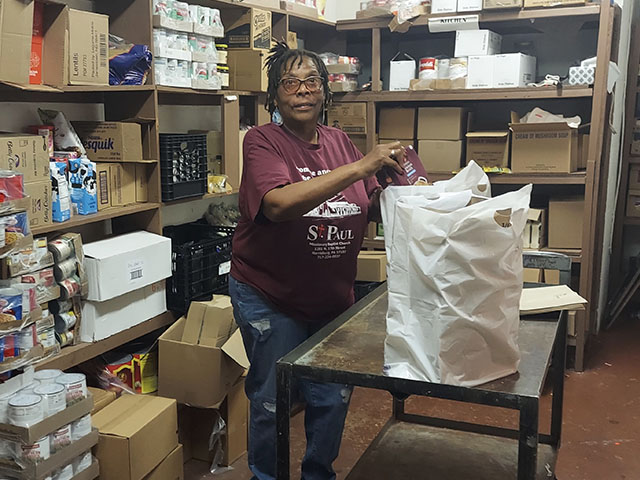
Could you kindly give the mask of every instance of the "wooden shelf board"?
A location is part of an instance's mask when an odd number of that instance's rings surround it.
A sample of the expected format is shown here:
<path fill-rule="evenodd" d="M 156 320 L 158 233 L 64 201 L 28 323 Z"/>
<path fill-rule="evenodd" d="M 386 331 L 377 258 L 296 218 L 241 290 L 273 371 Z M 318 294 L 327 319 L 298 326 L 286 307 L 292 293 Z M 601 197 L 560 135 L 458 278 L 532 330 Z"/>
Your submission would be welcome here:
<path fill-rule="evenodd" d="M 185 87 L 181 87 L 163 86 L 159 85 L 155 87 L 158 93 L 179 94 L 192 94 L 199 95 L 222 96 L 230 95 L 247 96 L 259 95 L 266 92 L 258 92 L 240 91 L 223 89 L 221 90 L 204 90 Z"/>
<path fill-rule="evenodd" d="M 154 85 L 122 85 L 114 86 L 108 85 L 104 86 L 96 85 L 89 85 L 83 86 L 68 86 L 62 87 L 63 92 L 135 92 L 148 91 L 150 92 L 154 90 Z"/>
<path fill-rule="evenodd" d="M 579 184 L 585 184 L 586 176 L 586 172 L 578 172 L 566 174 L 488 174 L 491 184 L 511 184 L 516 185 L 532 183 L 533 184 L 555 184 L 560 185 Z M 433 182 L 452 178 L 453 174 L 441 173 L 433 173 L 429 175 L 429 180 Z"/>
<path fill-rule="evenodd" d="M 640 217 L 633 217 L 625 216 L 624 220 L 624 224 L 627 225 L 640 226 Z"/>
<path fill-rule="evenodd" d="M 588 98 L 593 96 L 593 88 L 577 86 L 575 87 L 566 87 L 559 89 L 552 87 L 526 88 L 490 89 L 469 89 L 426 91 L 399 91 L 334 93 L 335 101 L 363 101 L 386 102 L 410 102 L 433 101 L 471 101 L 490 100 L 533 99 L 576 98 Z"/>
<path fill-rule="evenodd" d="M 480 24 L 486 23 L 509 22 L 521 20 L 532 20 L 549 18 L 568 17 L 597 17 L 600 12 L 600 4 L 589 4 L 582 6 L 565 7 L 557 8 L 547 8 L 523 10 L 508 10 L 500 12 L 484 12 L 479 14 L 479 18 Z M 392 18 L 392 16 L 364 19 L 348 20 L 338 21 L 336 25 L 338 31 L 355 30 L 364 30 L 374 28 L 387 28 Z M 412 22 L 414 26 L 421 26 L 428 25 L 429 18 L 436 18 L 456 16 L 461 14 L 454 14 L 450 15 L 422 15 Z"/>
<path fill-rule="evenodd" d="M 566 255 L 570 257 L 574 263 L 582 263 L 582 249 L 566 249 L 552 248 L 546 247 L 541 250 L 544 251 L 558 253 Z"/>
<path fill-rule="evenodd" d="M 166 201 L 162 203 L 165 205 L 171 205 L 184 203 L 208 199 L 220 198 L 230 196 L 238 193 L 239 189 L 234 189 L 228 193 L 208 193 L 201 196 L 185 198 L 171 201 Z"/>
<path fill-rule="evenodd" d="M 79 215 L 72 217 L 69 221 L 33 228 L 32 233 L 35 235 L 51 232 L 72 229 L 79 226 L 110 219 L 132 214 L 158 209 L 161 205 L 158 203 L 141 203 L 124 206 L 108 208 L 97 213 L 89 215 Z"/>
<path fill-rule="evenodd" d="M 172 312 L 166 312 L 162 314 L 100 341 L 92 343 L 80 343 L 76 345 L 62 348 L 60 354 L 42 361 L 36 365 L 36 370 L 47 369 L 58 369 L 65 370 L 80 364 L 94 358 L 119 346 L 156 330 L 172 324 L 177 319 L 177 315 Z"/>
<path fill-rule="evenodd" d="M 283 15 L 287 14 L 292 17 L 328 26 L 335 26 L 336 22 L 329 21 L 321 18 L 304 15 L 284 10 L 280 8 L 275 8 L 262 5 L 260 0 L 255 0 L 244 3 L 240 3 L 236 0 L 215 0 L 215 4 L 247 8 L 255 7 L 275 13 Z"/>

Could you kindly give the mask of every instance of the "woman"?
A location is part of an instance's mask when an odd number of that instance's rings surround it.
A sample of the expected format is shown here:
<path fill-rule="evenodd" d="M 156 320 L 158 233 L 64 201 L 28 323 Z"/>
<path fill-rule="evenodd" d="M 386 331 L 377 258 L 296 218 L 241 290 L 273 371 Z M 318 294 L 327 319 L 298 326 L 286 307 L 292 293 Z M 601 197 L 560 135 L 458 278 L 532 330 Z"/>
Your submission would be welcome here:
<path fill-rule="evenodd" d="M 244 140 L 244 168 L 239 197 L 241 216 L 234 238 L 230 283 L 229 288 L 236 320 L 240 328 L 251 365 L 246 381 L 246 391 L 250 402 L 249 465 L 256 480 L 275 479 L 276 461 L 276 428 L 275 417 L 276 391 L 275 362 L 352 305 L 356 262 L 369 218 L 378 218 L 380 188 L 374 176 L 383 166 L 403 172 L 393 157 L 405 154 L 400 142 L 377 146 L 364 158 L 343 131 L 318 124 L 331 98 L 326 67 L 316 54 L 288 48 L 283 42 L 272 48 L 267 64 L 269 82 L 266 105 L 273 117 L 282 121 L 251 129 Z M 302 464 L 302 479 L 307 480 L 327 480 L 336 478 L 331 464 L 337 457 L 351 390 L 343 385 L 301 382 L 298 387 L 306 402 L 305 422 L 307 449 Z"/>

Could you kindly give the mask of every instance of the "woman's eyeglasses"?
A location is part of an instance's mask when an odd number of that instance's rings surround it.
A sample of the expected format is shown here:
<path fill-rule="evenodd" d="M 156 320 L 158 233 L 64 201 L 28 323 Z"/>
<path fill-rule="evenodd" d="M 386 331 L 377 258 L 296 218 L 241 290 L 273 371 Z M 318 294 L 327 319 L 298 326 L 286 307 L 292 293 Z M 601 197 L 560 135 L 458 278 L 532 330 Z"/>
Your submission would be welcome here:
<path fill-rule="evenodd" d="M 298 92 L 303 82 L 305 86 L 310 93 L 315 93 L 322 89 L 323 85 L 323 81 L 322 77 L 318 76 L 312 76 L 305 79 L 301 79 L 293 77 L 288 77 L 281 80 L 280 83 L 287 94 L 294 94 Z"/>

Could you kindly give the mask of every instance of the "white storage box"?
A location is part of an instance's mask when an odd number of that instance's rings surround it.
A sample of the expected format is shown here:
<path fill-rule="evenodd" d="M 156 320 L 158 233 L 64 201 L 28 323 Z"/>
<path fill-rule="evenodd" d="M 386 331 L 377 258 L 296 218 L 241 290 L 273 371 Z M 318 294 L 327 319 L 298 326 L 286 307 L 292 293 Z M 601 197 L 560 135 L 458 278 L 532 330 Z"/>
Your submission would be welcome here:
<path fill-rule="evenodd" d="M 161 281 L 107 301 L 101 302 L 88 301 L 84 303 L 82 311 L 82 320 L 80 324 L 80 340 L 84 342 L 91 342 L 98 341 L 130 328 L 165 312 L 166 312 L 166 293 L 165 282 Z"/>
<path fill-rule="evenodd" d="M 569 85 L 590 85 L 594 84 L 595 80 L 595 66 L 577 66 L 569 68 Z"/>
<path fill-rule="evenodd" d="M 470 12 L 481 11 L 483 7 L 483 0 L 457 0 L 457 12 Z"/>
<path fill-rule="evenodd" d="M 468 56 L 468 71 L 467 88 L 493 88 L 494 82 L 494 64 L 495 56 L 491 55 L 487 55 L 483 56 Z"/>
<path fill-rule="evenodd" d="M 526 87 L 528 83 L 535 82 L 536 72 L 536 58 L 520 53 L 505 54 L 495 55 L 494 64 L 493 84 L 494 88 L 507 88 Z"/>
<path fill-rule="evenodd" d="M 452 13 L 457 13 L 457 0 L 432 0 L 431 7 L 431 14 Z"/>
<path fill-rule="evenodd" d="M 405 54 L 398 54 L 390 61 L 390 80 L 389 91 L 397 91 L 408 90 L 410 85 L 410 81 L 416 77 L 416 63 L 414 59 Z"/>
<path fill-rule="evenodd" d="M 88 301 L 105 301 L 165 279 L 172 275 L 171 264 L 171 239 L 145 231 L 139 231 L 128 234 L 122 235 L 91 243 L 84 246 L 85 264 L 89 281 L 89 290 Z"/>
<path fill-rule="evenodd" d="M 456 32 L 455 53 L 455 57 L 462 57 L 499 54 L 501 50 L 502 36 L 489 30 L 459 30 Z"/>

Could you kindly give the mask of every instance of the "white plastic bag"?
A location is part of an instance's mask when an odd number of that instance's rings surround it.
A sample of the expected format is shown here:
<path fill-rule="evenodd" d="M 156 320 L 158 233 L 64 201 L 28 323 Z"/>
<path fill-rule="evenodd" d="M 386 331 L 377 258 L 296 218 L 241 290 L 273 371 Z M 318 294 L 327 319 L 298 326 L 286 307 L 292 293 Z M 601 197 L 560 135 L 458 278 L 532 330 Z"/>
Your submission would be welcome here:
<path fill-rule="evenodd" d="M 471 192 L 464 193 L 463 187 L 469 188 L 468 178 L 464 176 L 445 183 L 440 193 L 425 190 L 420 200 L 417 191 L 384 192 L 382 199 L 383 214 L 391 223 L 385 226 L 388 263 L 389 310 L 387 316 L 387 337 L 385 343 L 385 373 L 390 376 L 465 386 L 475 386 L 516 372 L 520 358 L 517 342 L 519 319 L 519 303 L 522 287 L 522 236 L 528 213 L 531 186 L 471 205 L 460 208 L 460 203 L 471 196 Z M 450 189 L 459 190 L 457 195 Z"/>

